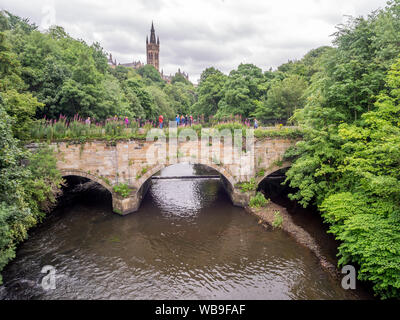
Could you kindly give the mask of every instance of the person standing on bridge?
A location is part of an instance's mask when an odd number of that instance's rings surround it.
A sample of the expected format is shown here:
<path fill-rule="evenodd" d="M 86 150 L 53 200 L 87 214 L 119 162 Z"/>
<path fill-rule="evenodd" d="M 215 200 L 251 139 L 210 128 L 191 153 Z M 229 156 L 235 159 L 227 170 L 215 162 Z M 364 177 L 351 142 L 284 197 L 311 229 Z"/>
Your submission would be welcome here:
<path fill-rule="evenodd" d="M 257 129 L 258 127 L 258 122 L 256 118 L 254 120 L 254 129 Z"/>
<path fill-rule="evenodd" d="M 126 127 L 130 126 L 129 125 L 129 121 L 128 117 L 125 117 L 124 122 Z"/>
<path fill-rule="evenodd" d="M 179 114 L 177 114 L 176 119 L 176 124 L 178 128 L 180 124 L 180 119 Z"/>
<path fill-rule="evenodd" d="M 159 128 L 162 129 L 163 127 L 163 115 L 160 115 L 158 121 L 159 119 Z"/>

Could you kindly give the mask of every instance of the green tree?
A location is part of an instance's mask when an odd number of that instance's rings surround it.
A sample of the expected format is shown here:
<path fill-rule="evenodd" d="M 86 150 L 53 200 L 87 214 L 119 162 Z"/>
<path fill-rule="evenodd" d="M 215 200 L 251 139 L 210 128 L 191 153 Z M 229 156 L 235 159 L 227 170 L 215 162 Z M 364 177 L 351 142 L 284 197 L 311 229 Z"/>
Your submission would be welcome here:
<path fill-rule="evenodd" d="M 196 99 L 193 85 L 191 83 L 187 84 L 180 82 L 176 82 L 173 84 L 168 84 L 163 88 L 164 92 L 168 95 L 172 108 L 176 114 L 188 114 L 192 105 L 194 104 Z"/>
<path fill-rule="evenodd" d="M 277 80 L 273 81 L 268 91 L 266 98 L 262 104 L 259 104 L 255 112 L 256 117 L 263 121 L 266 121 L 276 119 L 282 119 L 287 120 L 292 116 L 295 110 L 303 108 L 305 101 L 304 93 L 307 87 L 307 82 L 301 77 L 297 75 L 291 75 L 283 80 Z"/>
<path fill-rule="evenodd" d="M 152 98 L 146 88 L 145 84 L 141 78 L 142 77 L 132 77 L 125 81 L 124 86 L 125 91 L 127 95 L 129 95 L 128 99 L 130 102 L 130 109 L 137 117 L 141 117 L 149 119 L 154 119 L 157 115 L 154 102 Z"/>
<path fill-rule="evenodd" d="M 137 72 L 142 77 L 144 81 L 147 85 L 151 85 L 154 83 L 161 85 L 165 84 L 164 83 L 159 72 L 158 71 L 153 65 L 147 64 L 146 65 L 138 69 Z"/>
<path fill-rule="evenodd" d="M 183 75 L 183 74 L 177 72 L 172 78 L 171 81 L 172 84 L 175 84 L 176 82 L 180 82 L 184 84 L 190 84 L 190 81 L 187 80 Z"/>
<path fill-rule="evenodd" d="M 313 202 L 322 210 L 324 217 L 331 225 L 330 231 L 343 243 L 339 246 L 340 264 L 352 262 L 360 266 L 359 279 L 372 281 L 375 290 L 382 298 L 399 296 L 399 247 L 392 242 L 398 243 L 399 225 L 399 194 L 398 156 L 399 136 L 399 68 L 398 61 L 388 76 L 389 66 L 397 62 L 400 50 L 398 45 L 400 2 L 391 0 L 386 8 L 376 12 L 365 18 L 351 19 L 349 23 L 340 27 L 335 40 L 337 47 L 330 55 L 323 56 L 321 62 L 322 68 L 313 75 L 310 87 L 306 90 L 307 102 L 304 108 L 295 112 L 295 118 L 303 128 L 304 139 L 288 152 L 287 156 L 295 159 L 292 166 L 288 171 L 286 180 L 296 191 L 290 197 L 299 201 L 304 207 Z"/>
<path fill-rule="evenodd" d="M 9 261 L 15 257 L 15 252 L 17 244 L 27 238 L 27 231 L 44 217 L 44 213 L 50 210 L 55 201 L 55 197 L 62 182 L 62 178 L 56 168 L 56 161 L 50 149 L 45 148 L 35 154 L 32 154 L 18 146 L 19 141 L 13 137 L 12 128 L 14 121 L 7 113 L 4 108 L 3 101 L 0 94 L 0 134 L 2 138 L 0 140 L 0 272 Z M 29 165 L 22 165 L 28 160 Z"/>
<path fill-rule="evenodd" d="M 218 110 L 218 105 L 224 94 L 223 88 L 228 77 L 218 70 L 212 67 L 204 70 L 201 75 L 199 84 L 196 91 L 198 96 L 197 102 L 193 105 L 191 109 L 193 114 L 198 115 L 204 115 L 208 119 L 212 114 L 212 116 L 216 114 Z"/>
<path fill-rule="evenodd" d="M 304 134 L 304 141 L 297 144 L 296 148 L 288 152 L 288 156 L 296 159 L 287 173 L 287 180 L 293 188 L 299 189 L 291 197 L 306 206 L 311 202 L 319 205 L 328 193 L 335 191 L 335 182 L 337 178 L 337 168 L 344 156 L 341 146 L 343 142 L 338 132 L 338 124 L 345 122 L 349 123 L 358 122 L 360 113 L 370 110 L 380 91 L 385 89 L 385 77 L 389 68 L 388 64 L 393 64 L 400 51 L 399 47 L 391 46 L 394 37 L 391 32 L 387 34 L 381 24 L 389 24 L 390 28 L 399 27 L 397 34 L 400 34 L 400 26 L 397 22 L 400 11 L 400 1 L 393 1 L 384 9 L 371 15 L 366 19 L 362 18 L 350 19 L 349 23 L 340 27 L 335 40 L 338 47 L 328 55 L 323 55 L 321 62 L 321 70 L 313 75 L 311 84 L 306 91 L 307 102 L 304 108 L 296 111 L 294 118 L 303 128 Z M 392 49 L 388 51 L 382 44 L 387 44 Z M 383 51 L 386 60 L 382 60 Z"/>
<path fill-rule="evenodd" d="M 361 125 L 341 124 L 339 134 L 343 140 L 342 149 L 346 155 L 338 168 L 339 178 L 336 183 L 338 191 L 325 198 L 321 205 L 325 220 L 331 224 L 330 232 L 334 233 L 342 243 L 339 248 L 340 264 L 356 263 L 360 266 L 359 279 L 372 281 L 376 292 L 385 298 L 400 297 L 400 291 L 400 147 L 400 58 L 390 72 L 387 81 L 387 86 L 391 89 L 389 94 L 380 94 L 373 110 L 362 115 Z"/>
<path fill-rule="evenodd" d="M 247 118 L 254 111 L 257 103 L 265 93 L 265 80 L 261 69 L 251 64 L 240 64 L 237 70 L 231 71 L 227 80 L 224 86 L 224 95 L 218 105 L 218 109 L 217 117 L 236 115 L 241 115 Z"/>
<path fill-rule="evenodd" d="M 156 86 L 151 86 L 147 88 L 147 90 L 150 96 L 151 96 L 155 106 L 155 114 L 158 115 L 163 115 L 165 121 L 168 119 L 173 120 L 175 115 L 175 111 L 172 106 L 166 93 Z"/>
<path fill-rule="evenodd" d="M 21 138 L 26 138 L 28 135 L 28 130 L 32 122 L 32 119 L 36 112 L 36 109 L 43 106 L 36 98 L 26 91 L 26 87 L 27 87 L 21 77 L 22 69 L 15 53 L 10 50 L 10 46 L 5 37 L 4 33 L 0 32 L 0 92 L 2 95 L 2 103 L 5 110 L 15 121 L 15 126 L 13 126 L 13 131 L 15 135 Z"/>

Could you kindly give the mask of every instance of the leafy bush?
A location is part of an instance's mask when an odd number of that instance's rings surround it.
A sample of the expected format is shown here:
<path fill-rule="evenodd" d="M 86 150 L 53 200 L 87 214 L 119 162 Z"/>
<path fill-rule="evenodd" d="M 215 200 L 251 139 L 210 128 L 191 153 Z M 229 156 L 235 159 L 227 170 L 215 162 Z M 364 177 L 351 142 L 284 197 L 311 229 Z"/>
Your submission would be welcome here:
<path fill-rule="evenodd" d="M 260 192 L 258 192 L 255 196 L 251 197 L 249 204 L 250 207 L 253 208 L 257 208 L 264 207 L 269 203 L 269 199 L 266 199 L 262 193 Z"/>
<path fill-rule="evenodd" d="M 131 191 L 128 185 L 126 184 L 119 184 L 113 187 L 113 191 L 122 197 L 125 198 L 129 197 Z"/>
<path fill-rule="evenodd" d="M 257 187 L 256 182 L 254 178 L 251 178 L 250 181 L 246 182 L 242 182 L 238 184 L 237 183 L 237 187 L 239 187 L 243 193 L 251 191 L 255 191 Z"/>
<path fill-rule="evenodd" d="M 44 146 L 35 153 L 31 153 L 23 149 L 18 146 L 19 141 L 13 137 L 11 128 L 12 120 L 6 113 L 2 107 L 0 95 L 0 213 L 0 272 L 8 262 L 15 257 L 16 245 L 27 238 L 28 230 L 42 220 L 46 212 L 49 212 L 55 203 L 58 192 L 63 180 L 59 172 L 56 168 L 56 160 L 51 149 Z"/>

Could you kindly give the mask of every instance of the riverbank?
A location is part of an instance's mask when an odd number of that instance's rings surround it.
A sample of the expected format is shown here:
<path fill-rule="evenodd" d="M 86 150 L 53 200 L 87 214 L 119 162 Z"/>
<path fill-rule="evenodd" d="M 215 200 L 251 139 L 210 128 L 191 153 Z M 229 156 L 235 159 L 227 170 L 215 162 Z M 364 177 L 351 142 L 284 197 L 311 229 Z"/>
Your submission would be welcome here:
<path fill-rule="evenodd" d="M 246 207 L 245 210 L 261 219 L 258 223 L 266 223 L 270 227 L 272 227 L 275 220 L 275 212 L 279 211 L 282 218 L 282 223 L 279 227 L 297 241 L 300 244 L 306 247 L 312 251 L 318 259 L 320 264 L 325 270 L 329 272 L 332 277 L 338 280 L 340 279 L 340 273 L 336 266 L 330 262 L 326 256 L 322 252 L 321 248 L 313 237 L 304 229 L 300 226 L 296 224 L 287 210 L 287 209 L 277 204 L 270 201 L 266 207 L 258 208 L 254 208 Z"/>

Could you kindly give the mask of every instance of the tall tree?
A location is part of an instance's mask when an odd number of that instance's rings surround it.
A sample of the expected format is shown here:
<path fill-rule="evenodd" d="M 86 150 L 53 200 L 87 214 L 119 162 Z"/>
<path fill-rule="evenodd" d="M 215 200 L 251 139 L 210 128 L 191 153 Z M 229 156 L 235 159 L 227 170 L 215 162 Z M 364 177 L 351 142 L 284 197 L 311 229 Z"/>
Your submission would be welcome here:
<path fill-rule="evenodd" d="M 270 120 L 288 120 L 293 114 L 295 110 L 300 109 L 304 106 L 305 100 L 304 94 L 307 87 L 307 82 L 301 77 L 297 75 L 291 75 L 283 80 L 276 80 L 272 82 L 265 99 L 263 103 L 258 104 L 255 114 L 257 118 L 266 122 Z"/>
<path fill-rule="evenodd" d="M 218 110 L 218 105 L 224 94 L 223 88 L 228 77 L 220 71 L 212 67 L 204 70 L 201 75 L 199 84 L 196 91 L 198 99 L 196 103 L 191 108 L 193 114 L 198 115 L 204 115 L 208 119 L 210 115 L 215 115 Z"/>
<path fill-rule="evenodd" d="M 240 64 L 237 70 L 231 71 L 227 80 L 224 86 L 224 95 L 218 105 L 219 110 L 218 111 L 217 116 L 241 115 L 247 117 L 255 110 L 256 101 L 260 100 L 263 94 L 265 94 L 265 89 L 263 85 L 265 85 L 265 79 L 262 73 L 262 70 L 254 65 L 250 64 Z"/>

